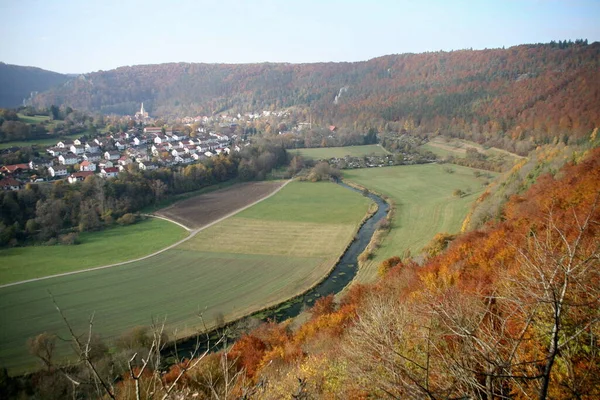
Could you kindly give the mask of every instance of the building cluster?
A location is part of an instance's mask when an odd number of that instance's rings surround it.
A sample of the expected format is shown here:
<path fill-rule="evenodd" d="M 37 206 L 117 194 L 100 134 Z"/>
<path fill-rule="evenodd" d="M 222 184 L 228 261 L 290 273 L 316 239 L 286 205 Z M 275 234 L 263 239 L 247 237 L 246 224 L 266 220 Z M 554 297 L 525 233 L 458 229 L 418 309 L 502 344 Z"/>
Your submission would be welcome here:
<path fill-rule="evenodd" d="M 142 129 L 131 129 L 126 132 L 117 133 L 87 141 L 76 140 L 61 140 L 53 146 L 46 148 L 46 155 L 32 160 L 28 163 L 0 166 L 0 173 L 4 176 L 0 181 L 0 190 L 17 190 L 22 188 L 25 182 L 38 182 L 46 180 L 65 179 L 70 183 L 82 181 L 88 176 L 96 174 L 103 178 L 113 178 L 126 168 L 133 168 L 144 171 L 164 167 L 189 164 L 222 154 L 228 154 L 232 151 L 240 151 L 239 146 L 232 146 L 234 138 L 224 134 L 200 131 L 194 138 L 161 127 L 146 127 Z"/>

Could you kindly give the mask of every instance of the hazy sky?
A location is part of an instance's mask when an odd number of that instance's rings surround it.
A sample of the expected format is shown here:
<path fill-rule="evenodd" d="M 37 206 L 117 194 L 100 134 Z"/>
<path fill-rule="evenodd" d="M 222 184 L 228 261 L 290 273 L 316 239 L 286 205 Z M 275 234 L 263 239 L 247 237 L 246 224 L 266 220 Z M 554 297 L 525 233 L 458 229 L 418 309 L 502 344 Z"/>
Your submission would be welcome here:
<path fill-rule="evenodd" d="M 35 66 L 59 72 L 77 73 L 111 69 L 119 66 L 183 61 L 215 63 L 357 61 L 389 54 L 472 48 L 481 49 L 566 39 L 588 38 L 589 42 L 600 41 L 600 0 L 492 0 L 470 1 L 440 0 L 185 0 L 160 1 L 152 0 L 0 0 L 0 38 L 0 61 L 12 64 Z"/>

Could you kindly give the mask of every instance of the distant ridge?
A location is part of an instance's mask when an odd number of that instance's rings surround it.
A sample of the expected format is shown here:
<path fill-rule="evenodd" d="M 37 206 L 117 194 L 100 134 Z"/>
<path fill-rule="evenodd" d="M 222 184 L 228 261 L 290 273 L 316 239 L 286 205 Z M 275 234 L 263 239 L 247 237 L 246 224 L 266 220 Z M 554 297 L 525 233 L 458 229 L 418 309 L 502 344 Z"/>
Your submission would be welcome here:
<path fill-rule="evenodd" d="M 563 140 L 563 136 L 582 138 L 600 125 L 600 43 L 589 44 L 585 41 L 522 45 L 505 49 L 467 50 L 413 54 L 388 55 L 361 62 L 297 64 L 280 63 L 242 64 L 217 64 L 175 63 L 126 67 L 84 74 L 61 86 L 40 94 L 35 100 L 36 105 L 67 104 L 74 108 L 104 113 L 133 114 L 142 102 L 152 116 L 184 116 L 209 115 L 222 112 L 232 114 L 290 107 L 306 109 L 317 124 L 356 127 L 373 127 L 422 132 L 441 132 L 456 136 L 465 135 L 478 142 L 496 140 L 496 146 L 506 148 L 516 139 L 530 139 L 538 143 Z"/>
<path fill-rule="evenodd" d="M 23 105 L 23 100 L 29 98 L 32 92 L 42 92 L 61 84 L 70 79 L 69 76 L 35 67 L 21 66 L 6 64 L 0 61 L 0 107 L 5 108 L 13 108 Z"/>

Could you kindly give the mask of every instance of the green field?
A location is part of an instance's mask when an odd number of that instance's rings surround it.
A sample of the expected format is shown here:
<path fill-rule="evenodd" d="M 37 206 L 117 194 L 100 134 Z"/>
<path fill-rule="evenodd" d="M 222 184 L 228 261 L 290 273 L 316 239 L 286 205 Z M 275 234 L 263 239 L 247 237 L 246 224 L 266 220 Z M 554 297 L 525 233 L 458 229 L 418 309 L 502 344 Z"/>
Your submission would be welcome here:
<path fill-rule="evenodd" d="M 474 177 L 474 169 L 452 165 L 453 173 L 444 172 L 444 166 L 435 164 L 426 165 L 401 166 L 385 168 L 376 168 L 344 171 L 344 178 L 387 196 L 395 201 L 397 209 L 391 230 L 376 253 L 374 259 L 366 264 L 359 272 L 357 279 L 364 282 L 372 281 L 376 277 L 378 264 L 383 260 L 395 255 L 402 256 L 406 250 L 410 250 L 412 255 L 418 255 L 435 234 L 439 232 L 455 233 L 459 231 L 472 203 L 484 189 L 481 180 Z M 461 198 L 453 197 L 454 189 L 470 190 L 471 194 Z"/>
<path fill-rule="evenodd" d="M 479 152 L 489 156 L 498 157 L 502 156 L 511 159 L 518 159 L 522 157 L 504 150 L 492 147 L 490 148 L 486 148 L 476 143 L 462 139 L 435 137 L 429 142 L 421 146 L 421 148 L 431 151 L 438 156 L 443 158 L 451 156 L 462 158 L 466 157 L 466 149 L 470 147 L 477 149 Z"/>
<path fill-rule="evenodd" d="M 104 338 L 111 339 L 133 326 L 150 324 L 153 318 L 167 318 L 168 330 L 180 336 L 194 332 L 200 324 L 196 314 L 202 312 L 208 325 L 221 315 L 227 320 L 242 316 L 302 292 L 322 278 L 350 240 L 368 208 L 370 201 L 359 194 L 328 182 L 316 183 L 292 182 L 272 197 L 202 232 L 183 244 L 149 259 L 117 267 L 24 284 L 0 289 L 0 365 L 8 367 L 11 372 L 23 371 L 35 366 L 35 360 L 26 353 L 26 339 L 45 330 L 66 337 L 66 331 L 46 291 L 50 290 L 78 333 L 85 331 L 90 314 L 95 313 L 94 330 Z M 69 345 L 61 343 L 57 351 L 61 357 L 69 353 Z"/>
<path fill-rule="evenodd" d="M 29 124 L 37 124 L 50 120 L 50 116 L 42 115 L 28 116 L 18 113 L 17 115 L 20 121 Z"/>
<path fill-rule="evenodd" d="M 110 264 L 137 258 L 159 250 L 186 237 L 188 233 L 184 229 L 177 225 L 167 221 L 151 218 L 129 226 L 120 226 L 97 232 L 87 232 L 80 235 L 81 244 L 70 246 L 37 246 L 21 247 L 0 250 L 0 285 L 3 284 Z"/>
<path fill-rule="evenodd" d="M 55 136 L 48 138 L 28 140 L 29 141 L 15 141 L 0 143 L 0 150 L 3 149 L 13 147 L 28 147 L 33 145 L 44 146 L 49 146 L 56 145 L 60 140 L 65 138 L 72 139 L 78 138 L 82 136 L 82 133 L 67 135 Z"/>
<path fill-rule="evenodd" d="M 361 146 L 334 147 L 322 148 L 312 148 L 294 149 L 289 151 L 292 156 L 299 154 L 304 158 L 317 160 L 321 159 L 338 158 L 342 158 L 346 156 L 361 157 L 368 155 L 383 155 L 390 154 L 384 148 L 378 145 L 365 145 Z"/>

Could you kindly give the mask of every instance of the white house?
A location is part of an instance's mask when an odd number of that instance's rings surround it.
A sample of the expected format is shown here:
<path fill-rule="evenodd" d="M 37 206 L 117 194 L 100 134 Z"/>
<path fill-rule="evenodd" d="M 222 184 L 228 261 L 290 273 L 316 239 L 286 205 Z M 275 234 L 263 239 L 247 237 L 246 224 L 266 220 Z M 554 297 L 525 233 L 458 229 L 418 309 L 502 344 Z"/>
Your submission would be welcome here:
<path fill-rule="evenodd" d="M 98 153 L 99 151 L 99 145 L 96 143 L 93 142 L 89 142 L 85 144 L 85 151 L 89 153 Z"/>
<path fill-rule="evenodd" d="M 128 146 L 129 145 L 125 142 L 121 141 L 117 141 L 116 143 L 115 141 L 115 148 L 116 146 L 118 150 L 121 151 L 125 150 Z"/>
<path fill-rule="evenodd" d="M 114 166 L 113 162 L 109 160 L 100 160 L 98 164 L 98 167 L 101 168 L 110 168 Z"/>
<path fill-rule="evenodd" d="M 85 151 L 85 147 L 80 145 L 76 145 L 74 144 L 69 147 L 71 152 L 77 155 L 82 155 Z"/>
<path fill-rule="evenodd" d="M 116 151 L 106 151 L 104 154 L 104 158 L 108 160 L 118 160 L 121 156 L 120 152 Z"/>
<path fill-rule="evenodd" d="M 50 154 L 55 157 L 56 157 L 67 152 L 67 150 L 63 148 L 59 147 L 51 147 L 47 149 L 46 148 L 46 152 Z"/>
<path fill-rule="evenodd" d="M 95 164 L 92 162 L 85 160 L 79 164 L 79 169 L 80 171 L 84 171 L 95 172 L 96 170 L 96 164 Z"/>
<path fill-rule="evenodd" d="M 101 160 L 103 155 L 98 152 L 95 153 L 86 153 L 82 156 L 84 160 L 85 160 L 92 162 L 96 162 Z"/>
<path fill-rule="evenodd" d="M 64 176 L 68 175 L 67 168 L 64 166 L 52 166 L 48 168 L 48 173 L 49 173 L 51 177 L 57 177 Z"/>
<path fill-rule="evenodd" d="M 118 175 L 119 171 L 119 169 L 115 167 L 107 167 L 101 169 L 101 176 L 105 178 L 110 178 L 115 177 Z"/>
<path fill-rule="evenodd" d="M 94 174 L 94 172 L 88 171 L 80 171 L 82 172 L 77 172 L 70 175 L 67 179 L 68 182 L 72 184 L 80 181 L 84 181 L 88 176 L 90 176 Z"/>
<path fill-rule="evenodd" d="M 47 168 L 53 166 L 53 162 L 52 160 L 48 160 L 37 158 L 35 158 L 29 162 L 29 165 L 30 169 L 38 170 L 43 167 Z"/>
<path fill-rule="evenodd" d="M 56 146 L 56 147 L 66 149 L 68 149 L 71 145 L 76 144 L 73 141 L 69 140 L 62 140 L 64 141 L 59 141 Z"/>
<path fill-rule="evenodd" d="M 130 157 L 123 156 L 119 158 L 118 163 L 119 165 L 124 166 L 131 164 L 133 162 Z"/>
<path fill-rule="evenodd" d="M 143 161 L 138 163 L 138 168 L 141 170 L 152 170 L 157 169 L 157 166 L 153 164 L 148 161 Z"/>
<path fill-rule="evenodd" d="M 67 154 L 62 154 L 58 156 L 59 163 L 62 165 L 73 165 L 77 163 L 78 162 L 78 158 L 75 154 L 69 153 Z"/>

